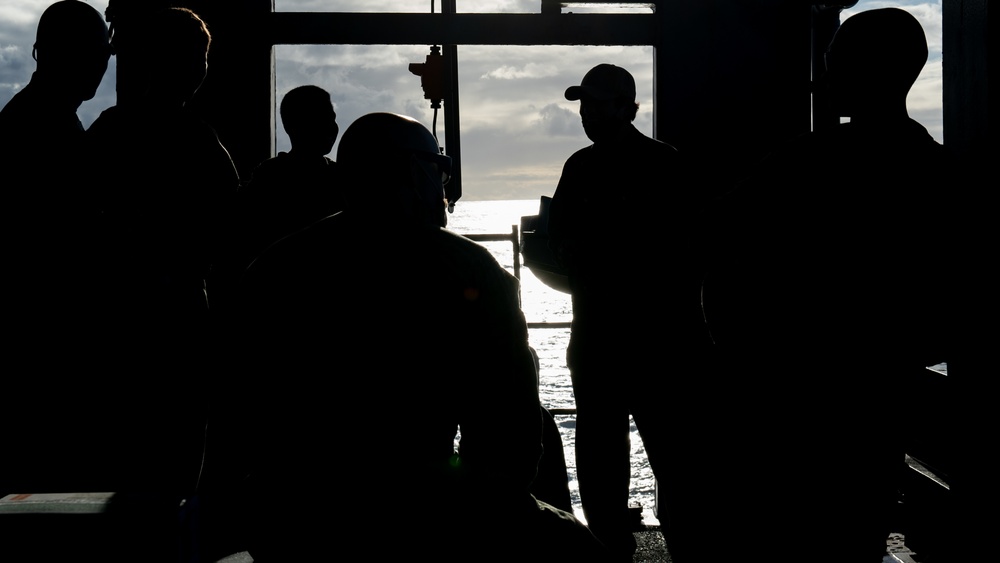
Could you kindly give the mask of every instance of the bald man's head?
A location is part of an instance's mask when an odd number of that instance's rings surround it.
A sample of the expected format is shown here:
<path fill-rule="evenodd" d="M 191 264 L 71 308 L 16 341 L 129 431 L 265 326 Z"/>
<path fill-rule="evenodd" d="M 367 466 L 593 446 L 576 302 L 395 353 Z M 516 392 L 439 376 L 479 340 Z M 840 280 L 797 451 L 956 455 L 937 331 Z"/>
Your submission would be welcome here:
<path fill-rule="evenodd" d="M 90 5 L 77 0 L 62 0 L 51 5 L 43 12 L 37 28 L 33 54 L 37 62 L 37 71 L 43 80 L 60 88 L 63 93 L 79 102 L 92 99 L 105 74 L 111 54 L 109 31 L 102 15 Z"/>

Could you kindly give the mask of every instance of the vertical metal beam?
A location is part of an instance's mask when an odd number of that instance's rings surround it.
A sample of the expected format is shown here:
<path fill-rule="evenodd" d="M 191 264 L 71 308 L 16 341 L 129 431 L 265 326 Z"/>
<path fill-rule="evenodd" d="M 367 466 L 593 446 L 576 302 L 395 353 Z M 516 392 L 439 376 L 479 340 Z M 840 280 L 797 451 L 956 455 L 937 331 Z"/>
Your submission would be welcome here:
<path fill-rule="evenodd" d="M 562 2 L 559 0 L 541 0 L 540 13 L 543 14 L 560 14 L 562 9 Z"/>
<path fill-rule="evenodd" d="M 996 117 L 989 110 L 990 78 L 995 77 L 997 61 L 989 55 L 997 50 L 991 45 L 989 0 L 943 0 L 943 97 L 944 141 L 958 153 L 964 154 L 995 140 Z M 998 18 L 993 13 L 993 21 Z"/>
<path fill-rule="evenodd" d="M 664 45 L 663 34 L 667 24 L 668 11 L 661 8 L 665 0 L 658 0 L 654 5 L 654 15 L 657 19 L 657 29 L 656 40 L 653 45 L 653 101 L 652 134 L 653 138 L 662 140 L 661 133 L 664 129 L 661 125 L 660 120 L 663 115 L 662 104 L 666 102 L 666 93 L 669 86 L 668 81 L 669 74 L 666 68 L 666 57 L 661 56 Z"/>
<path fill-rule="evenodd" d="M 992 34 L 996 28 L 997 12 L 989 13 L 990 0 L 943 0 L 943 77 L 944 143 L 958 156 L 962 169 L 951 188 L 961 195 L 964 205 L 958 209 L 958 220 L 963 231 L 954 251 L 955 258 L 947 273 L 961 283 L 961 295 L 956 300 L 956 318 L 949 331 L 953 335 L 953 356 L 948 359 L 948 378 L 953 388 L 949 401 L 948 422 L 954 430 L 950 436 L 955 468 L 951 475 L 954 512 L 945 516 L 951 527 L 946 530 L 950 551 L 942 560 L 970 561 L 979 556 L 979 545 L 968 538 L 995 536 L 994 519 L 983 516 L 982 507 L 995 506 L 1000 499 L 1000 492 L 994 463 L 986 461 L 981 445 L 997 443 L 995 395 L 989 374 L 996 372 L 994 319 L 997 313 L 995 294 L 998 281 L 995 265 L 996 244 L 996 212 L 994 206 L 986 204 L 997 183 L 997 117 L 990 107 L 990 87 L 997 75 L 997 49 Z"/>
<path fill-rule="evenodd" d="M 810 4 L 794 2 L 747 2 L 743 0 L 670 0 L 656 3 L 656 16 L 659 26 L 655 57 L 657 138 L 676 146 L 702 174 L 700 182 L 704 189 L 718 193 L 729 189 L 778 142 L 808 131 L 810 127 Z"/>
<path fill-rule="evenodd" d="M 451 179 L 446 189 L 449 200 L 449 211 L 453 211 L 455 202 L 461 197 L 463 185 L 460 133 L 458 62 L 458 50 L 455 44 L 443 45 L 443 52 L 445 63 L 446 97 L 444 101 L 446 148 L 447 154 L 452 157 L 453 165 Z M 448 19 L 457 13 L 456 0 L 442 0 L 442 13 L 448 26 Z"/>
<path fill-rule="evenodd" d="M 827 95 L 819 88 L 822 75 L 825 71 L 825 54 L 840 24 L 841 7 L 822 6 L 813 4 L 812 9 L 812 24 L 811 28 L 812 36 L 811 46 L 812 52 L 812 131 L 828 129 L 837 126 L 840 122 L 840 117 L 833 108 Z"/>

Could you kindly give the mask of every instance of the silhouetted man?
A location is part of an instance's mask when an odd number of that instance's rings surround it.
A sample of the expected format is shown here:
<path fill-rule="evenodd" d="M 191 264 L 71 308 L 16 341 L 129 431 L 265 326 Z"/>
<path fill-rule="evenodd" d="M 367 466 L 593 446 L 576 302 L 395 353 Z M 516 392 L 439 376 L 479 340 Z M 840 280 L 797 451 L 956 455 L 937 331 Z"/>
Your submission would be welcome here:
<path fill-rule="evenodd" d="M 664 382 L 673 377 L 690 349 L 687 323 L 698 323 L 697 301 L 682 299 L 682 295 L 696 296 L 696 284 L 689 278 L 688 229 L 698 204 L 694 192 L 685 185 L 677 151 L 671 146 L 643 135 L 633 124 L 638 108 L 633 76 L 623 68 L 602 63 L 589 70 L 579 86 L 567 88 L 565 95 L 568 100 L 579 100 L 583 128 L 593 144 L 574 153 L 565 164 L 551 203 L 549 227 L 550 245 L 568 274 L 573 306 L 573 326 L 567 355 L 577 408 L 576 463 L 582 505 L 588 524 L 597 536 L 622 557 L 630 560 L 636 546 L 628 511 L 631 468 L 630 415 L 635 422 L 655 474 L 667 459 L 664 450 Z"/>
<path fill-rule="evenodd" d="M 900 417 L 892 408 L 893 399 L 920 370 L 947 359 L 947 276 L 934 273 L 949 261 L 948 237 L 952 227 L 949 156 L 906 111 L 906 96 L 927 58 L 927 44 L 919 22 L 905 11 L 892 8 L 861 12 L 845 20 L 830 45 L 824 84 L 834 106 L 849 122 L 796 139 L 778 148 L 718 207 L 715 226 L 719 233 L 703 290 L 705 317 L 725 364 L 717 383 L 732 400 L 716 402 L 727 429 L 719 442 L 732 458 L 748 460 L 716 482 L 732 484 L 723 511 L 734 519 L 742 549 L 776 561 L 793 561 L 808 552 L 810 560 L 879 562 L 885 553 L 903 460 Z M 756 518 L 762 506 L 767 506 L 767 518 Z"/>
<path fill-rule="evenodd" d="M 188 109 L 188 103 L 195 95 L 206 76 L 211 34 L 197 14 L 185 8 L 159 9 L 133 24 L 139 28 L 128 31 L 139 39 L 128 45 L 139 76 L 130 78 L 143 86 L 135 98 L 105 110 L 88 131 L 94 150 L 102 154 L 101 170 L 94 170 L 102 182 L 102 202 L 107 235 L 108 261 L 118 286 L 110 301 L 123 326 L 146 326 L 157 332 L 137 337 L 146 342 L 168 339 L 183 350 L 199 344 L 210 302 L 206 285 L 221 251 L 223 233 L 229 228 L 229 217 L 239 182 L 235 167 L 212 127 Z"/>
<path fill-rule="evenodd" d="M 28 83 L 0 110 L 0 167 L 5 175 L 3 232 L 5 247 L 3 291 L 5 296 L 3 319 L 6 357 L 5 394 L 14 400 L 0 411 L 0 435 L 5 443 L 17 443 L 16 453 L 4 459 L 0 477 L 0 492 L 47 492 L 94 484 L 90 426 L 80 418 L 88 409 L 80 407 L 96 396 L 90 393 L 91 385 L 75 375 L 94 358 L 101 343 L 92 336 L 100 317 L 94 303 L 96 269 L 94 255 L 98 207 L 90 185 L 83 181 L 84 129 L 76 113 L 82 102 L 92 99 L 107 69 L 110 53 L 108 29 L 99 13 L 83 1 L 66 0 L 48 6 L 39 20 L 33 54 L 38 64 Z"/>
<path fill-rule="evenodd" d="M 533 364 L 515 278 L 503 269 L 485 248 L 447 230 L 443 176 L 451 167 L 431 133 L 415 119 L 388 113 L 372 113 L 359 118 L 344 133 L 336 156 L 351 186 L 345 211 L 322 220 L 270 246 L 250 267 L 244 279 L 242 307 L 246 362 L 258 372 L 248 403 L 251 490 L 250 551 L 255 561 L 285 560 L 299 556 L 349 554 L 374 547 L 386 558 L 466 557 L 485 548 L 500 559 L 542 561 L 563 555 L 599 561 L 603 546 L 573 516 L 538 503 L 528 492 L 541 454 L 541 419 Z M 388 510 L 403 519 L 391 542 L 384 542 L 380 520 Z M 335 504 L 318 512 L 308 490 Z M 287 494 L 290 487 L 305 494 Z"/>
<path fill-rule="evenodd" d="M 82 102 L 92 99 L 106 71 L 111 53 L 108 30 L 99 12 L 84 2 L 65 0 L 50 5 L 40 17 L 33 53 L 37 66 L 28 83 L 0 111 L 0 166 L 8 177 L 4 190 L 8 218 L 4 221 L 5 239 L 18 262 L 35 277 L 32 284 L 59 283 L 59 292 L 38 291 L 45 299 L 28 299 L 37 307 L 60 297 L 60 293 L 73 286 L 65 280 L 51 280 L 49 274 L 53 264 L 75 282 L 83 280 L 86 274 L 78 269 L 88 258 L 80 255 L 91 251 L 89 238 L 97 208 L 93 192 L 80 182 L 84 161 L 84 129 L 76 113 Z"/>
<path fill-rule="evenodd" d="M 70 166 L 53 164 L 55 158 L 72 160 L 78 152 L 84 135 L 84 129 L 76 113 L 82 102 L 92 99 L 105 74 L 111 53 L 108 29 L 100 13 L 86 3 L 75 0 L 63 0 L 50 5 L 40 17 L 32 55 L 38 64 L 27 85 L 13 96 L 0 113 L 0 148 L 0 161 L 7 172 L 22 171 L 17 177 L 30 178 L 32 183 L 43 183 L 55 174 L 61 182 L 80 174 Z M 59 184 L 63 197 L 72 197 L 75 191 Z M 64 198 L 52 197 L 48 206 L 59 204 Z"/>
<path fill-rule="evenodd" d="M 237 174 L 227 151 L 220 143 L 213 129 L 186 108 L 205 78 L 211 36 L 204 21 L 188 8 L 153 9 L 145 16 L 128 22 L 135 27 L 126 30 L 138 39 L 124 47 L 140 75 L 129 77 L 131 83 L 143 85 L 134 98 L 104 110 L 88 131 L 90 149 L 102 157 L 94 163 L 91 180 L 100 187 L 104 238 L 101 249 L 106 284 L 99 294 L 107 353 L 102 366 L 103 376 L 121 389 L 121 399 L 109 410 L 109 440 L 117 446 L 123 476 L 129 478 L 128 486 L 147 486 L 166 495 L 187 496 L 194 493 L 200 473 L 205 436 L 207 391 L 212 367 L 208 338 L 208 299 L 205 286 L 218 252 L 220 231 L 225 228 L 224 211 L 239 186 Z"/>
<path fill-rule="evenodd" d="M 282 124 L 291 141 L 291 149 L 259 164 L 249 183 L 240 190 L 242 234 L 248 257 L 252 259 L 269 244 L 313 222 L 343 209 L 342 183 L 339 178 L 336 162 L 326 156 L 331 151 L 339 133 L 335 110 L 329 92 L 315 85 L 304 85 L 292 89 L 283 97 L 280 108 Z"/>

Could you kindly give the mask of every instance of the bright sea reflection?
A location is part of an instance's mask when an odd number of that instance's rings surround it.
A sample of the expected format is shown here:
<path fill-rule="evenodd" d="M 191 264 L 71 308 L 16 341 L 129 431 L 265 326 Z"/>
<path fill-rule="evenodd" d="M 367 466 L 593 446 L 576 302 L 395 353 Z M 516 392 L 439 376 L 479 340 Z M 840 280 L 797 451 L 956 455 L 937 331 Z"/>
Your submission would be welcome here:
<path fill-rule="evenodd" d="M 529 342 L 538 355 L 540 364 L 540 382 L 539 393 L 542 404 L 550 409 L 573 408 L 574 404 L 571 382 L 565 356 L 569 338 L 569 328 L 534 328 L 529 331 Z M 512 225 L 520 225 L 520 217 L 537 214 L 539 200 L 471 201 L 458 200 L 454 213 L 448 216 L 448 229 L 461 234 L 479 233 L 498 234 L 511 233 Z M 569 295 L 552 289 L 540 281 L 527 268 L 520 269 L 522 309 L 528 322 L 568 322 L 572 320 L 572 307 Z M 642 505 L 644 521 L 655 525 L 654 506 L 654 481 L 641 440 L 633 423 L 631 427 L 632 468 L 631 491 L 632 502 Z M 575 415 L 557 415 L 555 419 L 562 438 L 568 473 L 570 491 L 577 517 L 583 518 L 579 503 L 579 494 L 575 471 Z M 500 264 L 513 273 L 514 269 L 513 247 L 509 242 L 483 242 Z"/>

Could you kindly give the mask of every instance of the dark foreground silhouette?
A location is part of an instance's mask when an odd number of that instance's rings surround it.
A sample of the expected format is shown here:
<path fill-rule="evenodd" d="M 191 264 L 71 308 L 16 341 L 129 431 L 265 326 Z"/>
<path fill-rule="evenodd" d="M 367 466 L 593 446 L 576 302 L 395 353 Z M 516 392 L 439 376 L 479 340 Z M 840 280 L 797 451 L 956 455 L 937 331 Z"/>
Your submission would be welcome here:
<path fill-rule="evenodd" d="M 22 169 L 27 182 L 14 209 L 21 225 L 12 241 L 18 257 L 9 264 L 20 283 L 8 287 L 19 312 L 4 319 L 16 327 L 11 364 L 19 370 L 4 379 L 12 404 L 0 414 L 4 441 L 20 445 L 13 459 L 4 458 L 0 489 L 3 493 L 114 492 L 106 521 L 92 529 L 107 539 L 101 554 L 108 561 L 127 560 L 141 551 L 150 562 L 175 560 L 184 523 L 182 503 L 196 494 L 206 429 L 206 280 L 221 193 L 238 185 L 230 159 L 211 131 L 184 113 L 184 106 L 203 80 L 210 37 L 202 21 L 189 10 L 160 11 L 140 23 L 142 41 L 118 49 L 140 64 L 144 90 L 134 104 L 108 109 L 85 134 L 75 113 L 80 102 L 92 98 L 110 57 L 108 29 L 101 15 L 81 1 L 54 3 L 41 17 L 35 49 L 39 67 L 30 84 L 4 108 L 2 137 L 15 143 L 11 151 L 2 150 L 5 170 Z M 52 540 L 45 524 L 30 521 L 16 536 L 31 557 L 49 558 L 55 551 L 72 553 L 72 544 Z"/>
<path fill-rule="evenodd" d="M 817 561 L 882 561 L 898 498 L 896 491 L 904 464 L 903 419 L 888 406 L 925 367 L 948 359 L 948 279 L 931 272 L 948 261 L 953 173 L 947 152 L 906 114 L 905 96 L 927 58 L 926 40 L 917 20 L 900 9 L 881 9 L 859 13 L 845 20 L 830 46 L 824 83 L 836 109 L 851 122 L 793 140 L 777 149 L 714 209 L 712 230 L 719 235 L 710 249 L 703 291 L 704 313 L 717 350 L 711 401 L 713 425 L 674 471 L 691 486 L 684 490 L 665 489 L 668 526 L 676 530 L 668 548 L 678 563 L 711 560 L 702 548 L 713 530 L 725 530 L 722 551 L 738 548 L 771 561 L 795 561 L 804 556 Z"/>
<path fill-rule="evenodd" d="M 90 185 L 83 181 L 85 131 L 76 113 L 82 102 L 92 99 L 105 73 L 111 52 L 108 31 L 101 14 L 83 2 L 61 1 L 47 7 L 39 20 L 33 54 L 38 64 L 28 83 L 0 110 L 0 169 L 4 171 L 5 217 L 2 228 L 6 248 L 3 281 L 6 367 L 3 386 L 10 403 L 0 411 L 0 436 L 5 444 L 18 444 L 16 457 L 4 459 L 0 477 L 0 494 L 33 490 L 66 490 L 95 483 L 109 466 L 103 465 L 96 436 L 113 428 L 109 421 L 98 421 L 88 415 L 95 405 L 109 399 L 114 388 L 83 373 L 99 363 L 106 345 L 94 334 L 101 304 L 93 298 L 100 286 L 94 252 L 97 242 L 99 208 Z"/>
<path fill-rule="evenodd" d="M 572 515 L 537 501 L 529 492 L 541 454 L 542 420 L 526 324 L 518 304 L 517 280 L 502 268 L 485 248 L 444 229 L 446 214 L 442 177 L 449 162 L 426 127 L 407 117 L 378 113 L 360 117 L 343 134 L 337 159 L 354 186 L 365 186 L 348 197 L 348 208 L 280 241 L 262 254 L 248 270 L 241 285 L 239 353 L 257 373 L 271 374 L 251 382 L 240 410 L 252 416 L 231 418 L 229 431 L 246 445 L 241 462 L 247 474 L 245 522 L 249 552 L 259 562 L 354 553 L 359 545 L 407 558 L 447 553 L 459 558 L 479 554 L 486 544 L 502 558 L 543 561 L 555 558 L 602 560 L 603 546 Z M 377 522 L 396 509 L 406 521 L 387 546 Z M 315 497 L 293 492 L 329 490 L 330 510 L 314 510 Z M 378 213 L 377 229 L 366 213 Z"/>

